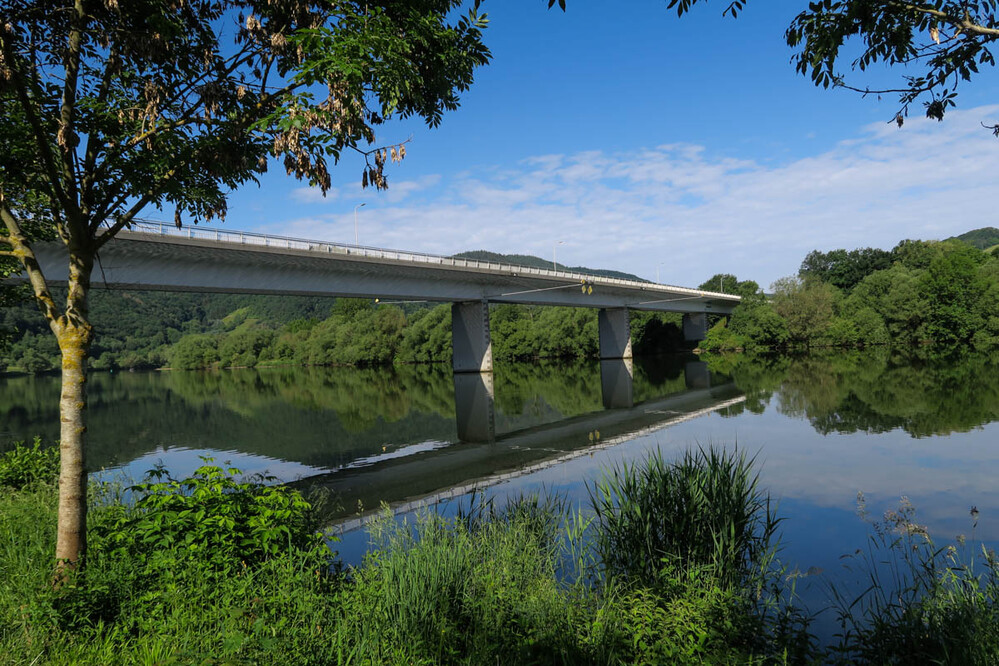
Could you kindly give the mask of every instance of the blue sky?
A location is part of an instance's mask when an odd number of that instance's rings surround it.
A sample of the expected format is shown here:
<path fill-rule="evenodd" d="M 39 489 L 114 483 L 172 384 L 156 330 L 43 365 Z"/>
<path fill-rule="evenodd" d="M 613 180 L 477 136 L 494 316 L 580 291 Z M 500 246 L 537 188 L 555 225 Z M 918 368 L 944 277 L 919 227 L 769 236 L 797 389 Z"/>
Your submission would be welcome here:
<path fill-rule="evenodd" d="M 889 248 L 902 238 L 941 238 L 983 226 L 999 226 L 992 202 L 994 174 L 999 173 L 999 144 L 979 123 L 999 120 L 996 73 L 990 71 L 961 90 L 958 109 L 940 123 L 923 120 L 917 108 L 902 130 L 886 123 L 898 107 L 893 95 L 879 101 L 844 91 L 818 89 L 793 70 L 782 33 L 805 1 L 754 1 L 737 20 L 720 16 L 727 2 L 703 4 L 683 20 L 666 10 L 665 0 L 635 0 L 625 3 L 570 0 L 568 12 L 548 11 L 544 0 L 486 0 L 491 23 L 485 34 L 494 62 L 480 70 L 459 111 L 447 115 L 434 131 L 415 121 L 384 126 L 378 140 L 391 143 L 412 136 L 404 163 L 390 166 L 388 192 L 360 189 L 360 161 L 347 157 L 333 172 L 334 189 L 326 198 L 274 167 L 261 183 L 233 193 L 225 227 L 352 243 L 354 206 L 365 203 L 358 216 L 360 244 L 446 254 L 475 249 L 550 257 L 557 241 L 559 262 L 628 271 L 670 284 L 696 285 L 718 271 L 767 284 L 795 271 L 809 250 L 872 246 Z M 863 82 L 899 84 L 901 72 L 875 72 Z"/>

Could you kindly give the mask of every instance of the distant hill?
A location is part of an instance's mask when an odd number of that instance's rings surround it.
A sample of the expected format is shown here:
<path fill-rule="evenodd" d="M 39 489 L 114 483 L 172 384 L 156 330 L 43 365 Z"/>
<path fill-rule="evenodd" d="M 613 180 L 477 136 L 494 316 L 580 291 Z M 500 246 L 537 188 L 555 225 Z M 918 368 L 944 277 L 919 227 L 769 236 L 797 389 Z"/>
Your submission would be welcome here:
<path fill-rule="evenodd" d="M 456 258 L 461 258 L 538 268 L 553 269 L 553 262 L 532 255 L 510 254 L 504 254 L 481 250 L 463 252 L 453 255 Z M 557 264 L 558 270 L 598 276 L 632 280 L 643 282 L 650 282 L 633 274 L 607 269 L 595 269 L 579 266 L 571 267 L 561 264 Z"/>
<path fill-rule="evenodd" d="M 951 240 L 955 239 L 960 240 L 982 250 L 987 250 L 999 244 L 999 229 L 992 227 L 986 227 L 973 230 L 946 240 Z"/>

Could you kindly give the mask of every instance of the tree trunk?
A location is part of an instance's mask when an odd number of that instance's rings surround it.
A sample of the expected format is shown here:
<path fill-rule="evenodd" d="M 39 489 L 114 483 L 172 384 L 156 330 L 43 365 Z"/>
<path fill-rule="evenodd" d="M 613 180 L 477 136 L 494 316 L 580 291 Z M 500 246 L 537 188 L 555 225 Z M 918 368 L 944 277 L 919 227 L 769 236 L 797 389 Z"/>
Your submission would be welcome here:
<path fill-rule="evenodd" d="M 58 522 L 56 552 L 56 583 L 60 582 L 67 570 L 77 569 L 86 552 L 87 476 L 85 464 L 86 434 L 86 375 L 92 331 L 88 318 L 88 299 L 93 261 L 90 257 L 71 254 L 66 314 L 51 324 L 58 340 L 62 358 L 62 382 L 60 406 L 60 465 Z"/>

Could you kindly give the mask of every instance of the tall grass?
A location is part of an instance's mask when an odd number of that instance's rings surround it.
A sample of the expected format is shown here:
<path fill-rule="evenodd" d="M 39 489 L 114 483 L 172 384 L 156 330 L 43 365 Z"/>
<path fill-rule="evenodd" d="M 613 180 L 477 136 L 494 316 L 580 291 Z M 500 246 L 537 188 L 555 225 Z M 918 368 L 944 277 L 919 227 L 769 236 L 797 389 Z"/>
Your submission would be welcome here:
<path fill-rule="evenodd" d="M 640 463 L 624 463 L 613 468 L 590 487 L 590 497 L 597 519 L 596 543 L 600 558 L 609 576 L 643 586 L 656 586 L 663 571 L 678 570 L 684 572 L 702 570 L 725 584 L 743 584 L 751 574 L 768 569 L 776 552 L 775 538 L 779 523 L 767 494 L 761 491 L 753 463 L 743 452 L 701 448 L 685 452 L 679 460 L 667 464 L 658 450 Z"/>
<path fill-rule="evenodd" d="M 839 663 L 884 664 L 958 664 L 968 666 L 999 664 L 999 564 L 994 553 L 983 545 L 959 537 L 956 544 L 942 546 L 935 544 L 924 527 L 917 523 L 915 508 L 903 497 L 900 506 L 873 522 L 867 549 L 860 552 L 856 562 L 868 585 L 858 597 L 848 597 L 833 586 L 832 590 L 842 630 L 839 643 L 831 653 Z M 867 515 L 861 495 L 861 513 Z M 971 513 L 977 520 L 977 509 Z"/>

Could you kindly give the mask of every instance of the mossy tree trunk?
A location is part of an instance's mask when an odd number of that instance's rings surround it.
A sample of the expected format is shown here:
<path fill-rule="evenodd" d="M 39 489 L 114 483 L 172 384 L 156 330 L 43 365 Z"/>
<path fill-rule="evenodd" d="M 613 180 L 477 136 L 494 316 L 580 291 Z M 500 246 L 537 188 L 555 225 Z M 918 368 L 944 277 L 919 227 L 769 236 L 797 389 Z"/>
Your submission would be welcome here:
<path fill-rule="evenodd" d="M 81 252 L 71 252 L 69 280 L 65 314 L 49 323 L 57 338 L 61 352 L 62 380 L 60 404 L 60 447 L 61 463 L 59 483 L 58 531 L 56 547 L 57 579 L 69 568 L 76 568 L 86 553 L 87 474 L 85 461 L 87 418 L 86 372 L 93 330 L 89 320 L 88 306 L 93 254 L 85 250 Z"/>

